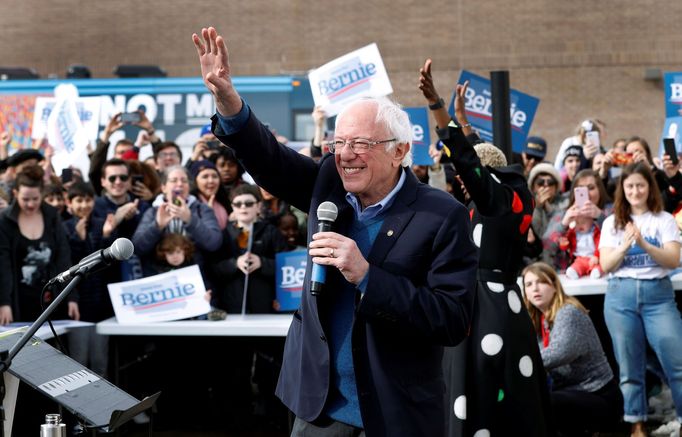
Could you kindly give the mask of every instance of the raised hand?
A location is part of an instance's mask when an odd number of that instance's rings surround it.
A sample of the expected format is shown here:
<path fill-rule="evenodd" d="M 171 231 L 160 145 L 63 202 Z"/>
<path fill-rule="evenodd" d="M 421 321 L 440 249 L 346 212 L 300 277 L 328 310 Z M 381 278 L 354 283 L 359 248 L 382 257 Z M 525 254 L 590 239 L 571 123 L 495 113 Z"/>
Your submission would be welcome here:
<path fill-rule="evenodd" d="M 432 59 L 427 59 L 424 64 L 424 65 L 420 70 L 420 80 L 419 88 L 430 105 L 437 103 L 440 97 L 437 92 L 433 83 L 431 71 Z"/>
<path fill-rule="evenodd" d="M 185 224 L 189 224 L 191 220 L 192 215 L 188 205 L 184 198 L 179 195 L 176 199 L 177 204 L 173 203 L 166 203 L 168 212 L 172 219 L 176 217 L 181 219 Z"/>
<path fill-rule="evenodd" d="M 455 101 L 455 116 L 459 124 L 463 126 L 468 124 L 468 120 L 466 115 L 465 102 L 465 96 L 470 82 L 466 80 L 464 84 L 459 84 L 456 86 Z"/>
<path fill-rule="evenodd" d="M 156 220 L 157 224 L 160 229 L 165 229 L 168 224 L 172 218 L 169 209 L 169 203 L 163 203 L 158 207 L 156 215 Z"/>
<path fill-rule="evenodd" d="M 123 123 L 121 120 L 121 112 L 114 114 L 101 134 L 100 139 L 104 142 L 108 142 L 111 135 L 115 132 L 123 127 Z"/>
<path fill-rule="evenodd" d="M 213 27 L 208 28 L 202 28 L 201 35 L 201 39 L 196 33 L 191 35 L 199 57 L 201 67 L 202 77 L 207 88 L 213 94 L 216 105 L 216 108 L 221 115 L 230 116 L 237 114 L 241 109 L 241 100 L 232 83 L 228 52 L 223 36 L 219 36 Z"/>
<path fill-rule="evenodd" d="M 663 169 L 667 177 L 670 178 L 674 177 L 678 173 L 680 168 L 680 164 L 679 159 L 677 164 L 673 164 L 673 162 L 671 158 L 668 154 L 664 154 L 662 159 Z"/>

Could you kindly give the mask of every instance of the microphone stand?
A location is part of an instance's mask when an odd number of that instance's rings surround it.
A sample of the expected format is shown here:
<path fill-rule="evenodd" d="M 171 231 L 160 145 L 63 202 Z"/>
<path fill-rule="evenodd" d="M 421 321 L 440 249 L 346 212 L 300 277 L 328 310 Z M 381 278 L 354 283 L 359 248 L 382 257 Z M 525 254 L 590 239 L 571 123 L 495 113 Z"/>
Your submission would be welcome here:
<path fill-rule="evenodd" d="M 32 323 L 28 329 L 10 349 L 9 351 L 4 350 L 0 352 L 0 382 L 2 386 L 0 389 L 0 419 L 4 426 L 0 426 L 0 437 L 4 437 L 4 429 L 5 413 L 3 404 L 5 395 L 4 376 L 5 372 L 10 368 L 12 361 L 23 347 L 32 337 L 56 309 L 59 304 L 66 298 L 90 270 L 92 266 L 88 265 L 79 270 L 70 282 L 36 320 Z M 57 279 L 52 279 L 48 284 L 54 284 Z"/>

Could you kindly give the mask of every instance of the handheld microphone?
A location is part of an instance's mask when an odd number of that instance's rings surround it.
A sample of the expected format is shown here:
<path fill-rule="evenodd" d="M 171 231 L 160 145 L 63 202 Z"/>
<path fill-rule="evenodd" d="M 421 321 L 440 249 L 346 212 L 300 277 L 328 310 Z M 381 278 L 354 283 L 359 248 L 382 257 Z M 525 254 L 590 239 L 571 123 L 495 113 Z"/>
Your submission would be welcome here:
<path fill-rule="evenodd" d="M 109 248 L 99 250 L 81 259 L 78 264 L 63 272 L 56 276 L 56 281 L 62 283 L 69 281 L 78 274 L 87 273 L 96 266 L 102 263 L 107 265 L 116 260 L 127 260 L 133 255 L 134 249 L 133 243 L 129 240 L 125 238 L 117 238 Z"/>
<path fill-rule="evenodd" d="M 332 226 L 338 215 L 338 208 L 334 203 L 327 201 L 320 204 L 317 209 L 318 227 L 318 232 L 326 232 L 331 230 Z M 316 296 L 320 294 L 326 281 L 326 267 L 313 263 L 311 278 L 311 294 Z"/>

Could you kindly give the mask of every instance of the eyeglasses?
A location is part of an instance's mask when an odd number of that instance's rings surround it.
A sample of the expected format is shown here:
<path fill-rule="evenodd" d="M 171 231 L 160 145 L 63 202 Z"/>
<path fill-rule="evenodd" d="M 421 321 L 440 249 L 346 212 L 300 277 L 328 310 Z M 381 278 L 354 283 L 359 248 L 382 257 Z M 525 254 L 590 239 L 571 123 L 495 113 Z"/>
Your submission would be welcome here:
<path fill-rule="evenodd" d="M 331 153 L 337 154 L 342 152 L 343 148 L 347 143 L 354 154 L 366 154 L 374 146 L 380 144 L 396 141 L 396 138 L 378 141 L 371 141 L 364 139 L 352 139 L 346 140 L 338 139 L 331 141 L 325 143 Z"/>
<path fill-rule="evenodd" d="M 109 182 L 110 183 L 115 183 L 116 179 L 120 179 L 122 183 L 123 182 L 127 182 L 129 179 L 130 178 L 129 175 L 123 174 L 119 174 L 121 175 L 111 175 L 107 177 L 107 179 Z"/>
<path fill-rule="evenodd" d="M 535 185 L 544 187 L 547 186 L 556 186 L 557 184 L 556 180 L 552 178 L 539 178 L 534 181 Z"/>
<path fill-rule="evenodd" d="M 254 201 L 246 201 L 242 202 L 236 201 L 238 202 L 232 202 L 232 206 L 235 208 L 240 208 L 245 207 L 249 208 L 252 207 L 257 203 Z"/>

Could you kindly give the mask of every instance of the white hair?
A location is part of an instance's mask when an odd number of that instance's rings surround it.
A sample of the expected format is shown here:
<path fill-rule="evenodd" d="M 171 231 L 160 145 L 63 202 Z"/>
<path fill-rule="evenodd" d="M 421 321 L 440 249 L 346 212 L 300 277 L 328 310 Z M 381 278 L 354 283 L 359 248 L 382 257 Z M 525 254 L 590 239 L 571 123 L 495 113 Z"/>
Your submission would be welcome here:
<path fill-rule="evenodd" d="M 166 183 L 171 173 L 176 170 L 181 170 L 189 180 L 190 178 L 189 172 L 188 172 L 187 168 L 183 166 L 178 164 L 179 165 L 173 165 L 164 169 L 161 176 L 161 181 L 162 185 Z"/>
<path fill-rule="evenodd" d="M 387 143 L 385 147 L 387 152 L 393 150 L 397 144 L 409 144 L 409 149 L 400 164 L 404 167 L 410 167 L 412 164 L 412 127 L 407 114 L 403 109 L 401 105 L 386 97 L 366 97 L 354 101 L 343 108 L 336 118 L 336 127 L 338 127 L 339 121 L 348 110 L 356 106 L 367 102 L 371 102 L 375 104 L 377 108 L 375 123 L 379 124 L 385 127 L 391 137 L 395 138 L 395 141 Z"/>

